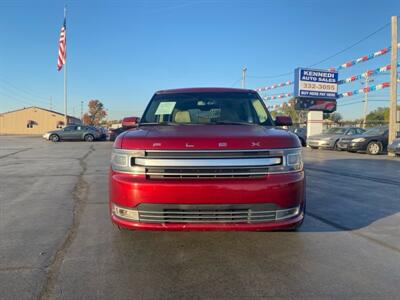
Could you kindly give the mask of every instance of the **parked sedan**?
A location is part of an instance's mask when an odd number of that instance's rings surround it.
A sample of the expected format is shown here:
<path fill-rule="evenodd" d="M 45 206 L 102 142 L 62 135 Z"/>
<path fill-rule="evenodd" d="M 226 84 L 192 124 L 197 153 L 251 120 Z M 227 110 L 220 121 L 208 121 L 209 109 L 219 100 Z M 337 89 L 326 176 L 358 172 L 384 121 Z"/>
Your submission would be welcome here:
<path fill-rule="evenodd" d="M 321 148 L 327 149 L 342 150 L 338 146 L 338 142 L 340 138 L 347 136 L 352 136 L 366 132 L 364 129 L 356 127 L 335 127 L 327 130 L 321 134 L 308 137 L 307 144 L 310 148 L 314 149 Z"/>
<path fill-rule="evenodd" d="M 90 142 L 97 140 L 102 138 L 102 133 L 93 126 L 75 125 L 70 125 L 60 130 L 50 131 L 43 135 L 43 138 L 51 141 L 56 142 L 63 140 L 82 140 Z"/>
<path fill-rule="evenodd" d="M 388 151 L 389 153 L 393 153 L 397 155 L 400 155 L 400 138 L 396 138 L 388 147 Z"/>
<path fill-rule="evenodd" d="M 386 150 L 388 143 L 388 126 L 384 126 L 380 127 L 372 128 L 363 133 L 364 134 L 348 137 L 342 137 L 338 143 L 338 147 L 342 149 L 346 149 L 350 152 L 367 152 L 368 154 L 375 155 L 379 154 Z"/>

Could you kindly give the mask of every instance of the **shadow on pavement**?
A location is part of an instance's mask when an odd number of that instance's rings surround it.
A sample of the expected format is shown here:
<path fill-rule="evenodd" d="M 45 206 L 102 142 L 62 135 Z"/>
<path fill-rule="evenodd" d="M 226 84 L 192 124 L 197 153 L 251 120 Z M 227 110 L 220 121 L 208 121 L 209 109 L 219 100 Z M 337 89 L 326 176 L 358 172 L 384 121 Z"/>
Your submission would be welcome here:
<path fill-rule="evenodd" d="M 400 161 L 396 159 L 336 159 L 306 163 L 307 185 L 307 215 L 330 225 L 328 228 L 324 227 L 322 231 L 353 230 L 362 228 L 382 219 L 400 212 Z M 320 231 L 322 229 L 304 226 L 301 231 Z"/>

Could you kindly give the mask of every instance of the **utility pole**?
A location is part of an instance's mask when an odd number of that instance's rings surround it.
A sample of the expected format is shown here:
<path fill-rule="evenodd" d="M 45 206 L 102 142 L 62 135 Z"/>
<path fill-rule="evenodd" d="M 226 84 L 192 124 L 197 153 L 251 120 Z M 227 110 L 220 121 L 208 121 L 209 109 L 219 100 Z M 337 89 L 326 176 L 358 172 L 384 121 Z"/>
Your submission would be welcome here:
<path fill-rule="evenodd" d="M 246 76 L 247 68 L 245 67 L 243 67 L 242 72 L 242 87 L 244 90 L 245 86 Z"/>
<path fill-rule="evenodd" d="M 52 110 L 52 97 L 51 95 L 49 99 L 50 105 L 50 110 Z"/>
<path fill-rule="evenodd" d="M 83 101 L 81 101 L 80 118 L 82 122 L 83 120 Z"/>
<path fill-rule="evenodd" d="M 363 126 L 364 130 L 366 128 L 366 124 L 368 111 L 368 96 L 369 94 L 367 88 L 368 90 L 369 84 L 369 79 L 368 74 L 365 78 L 365 83 L 364 92 L 365 90 L 364 97 L 364 111 Z"/>
<path fill-rule="evenodd" d="M 398 52 L 398 35 L 397 20 L 397 16 L 392 16 L 391 19 L 391 70 L 390 81 L 391 97 L 389 113 L 389 144 L 396 138 L 397 124 L 397 81 L 397 74 Z"/>

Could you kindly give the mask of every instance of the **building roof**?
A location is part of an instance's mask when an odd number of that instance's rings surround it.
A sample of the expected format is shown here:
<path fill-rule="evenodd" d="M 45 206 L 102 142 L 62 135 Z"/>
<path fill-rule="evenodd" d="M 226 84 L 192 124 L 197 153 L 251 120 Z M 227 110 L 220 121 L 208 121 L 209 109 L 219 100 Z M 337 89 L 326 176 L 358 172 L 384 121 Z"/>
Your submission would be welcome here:
<path fill-rule="evenodd" d="M 48 109 L 35 106 L 29 106 L 31 107 L 26 107 L 19 109 L 14 110 L 2 113 L 0 113 L 0 115 L 3 115 L 20 111 L 33 108 L 36 109 L 44 110 L 45 111 L 56 114 L 63 116 L 64 116 L 64 114 L 56 111 L 50 110 Z M 79 120 L 80 119 L 73 116 L 67 115 L 68 118 L 71 118 Z"/>
<path fill-rule="evenodd" d="M 161 90 L 156 92 L 156 94 L 163 94 L 184 93 L 192 93 L 211 92 L 218 92 L 249 93 L 256 93 L 254 90 L 246 89 L 231 88 L 213 87 L 199 87 L 197 88 L 183 88 L 175 89 Z"/>

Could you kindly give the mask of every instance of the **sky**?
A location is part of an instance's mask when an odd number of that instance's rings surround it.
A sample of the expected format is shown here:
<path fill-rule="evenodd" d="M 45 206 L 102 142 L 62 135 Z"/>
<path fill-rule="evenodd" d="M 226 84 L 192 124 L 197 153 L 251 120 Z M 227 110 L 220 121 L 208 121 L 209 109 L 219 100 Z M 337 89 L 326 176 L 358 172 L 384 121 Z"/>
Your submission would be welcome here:
<path fill-rule="evenodd" d="M 0 113 L 33 105 L 48 108 L 63 112 L 63 72 L 57 72 L 58 41 L 63 18 L 63 6 L 67 3 L 67 43 L 68 113 L 80 116 L 81 100 L 86 110 L 89 99 L 100 99 L 108 110 L 108 119 L 119 119 L 125 116 L 140 116 L 155 91 L 170 88 L 212 86 L 240 87 L 241 70 L 245 66 L 247 70 L 246 89 L 271 85 L 293 79 L 293 70 L 297 67 L 307 67 L 327 58 L 334 57 L 314 66 L 318 68 L 335 67 L 345 62 L 390 46 L 390 16 L 400 14 L 400 0 L 369 1 L 267 0 L 202 0 L 194 1 L 170 0 L 124 1 L 82 1 L 0 0 Z M 362 95 L 338 99 L 338 110 L 346 120 L 361 117 L 363 110 Z M 339 72 L 339 79 L 358 74 L 390 63 L 390 53 Z M 370 93 L 369 110 L 389 104 L 389 89 Z M 338 92 L 350 91 L 362 87 L 362 81 L 341 85 Z M 293 86 L 271 90 L 266 95 L 293 92 Z M 390 80 L 388 74 L 373 77 L 373 85 Z M 267 101 L 268 105 L 279 104 L 289 99 Z M 335 56 L 349 46 L 354 46 Z"/>

